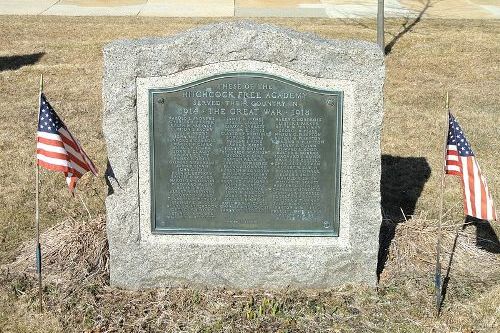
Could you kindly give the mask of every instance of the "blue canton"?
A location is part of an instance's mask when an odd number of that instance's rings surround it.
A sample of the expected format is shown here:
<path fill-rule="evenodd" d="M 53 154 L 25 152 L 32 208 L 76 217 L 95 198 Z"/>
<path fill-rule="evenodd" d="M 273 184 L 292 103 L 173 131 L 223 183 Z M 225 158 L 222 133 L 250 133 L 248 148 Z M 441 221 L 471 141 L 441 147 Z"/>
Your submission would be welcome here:
<path fill-rule="evenodd" d="M 39 115 L 38 127 L 38 131 L 54 134 L 59 134 L 58 131 L 60 128 L 64 126 L 63 123 L 49 103 L 45 98 L 44 94 L 41 94 L 41 107 Z"/>
<path fill-rule="evenodd" d="M 464 134 L 460 126 L 451 113 L 449 115 L 449 126 L 448 141 L 448 145 L 456 145 L 459 155 L 463 157 L 474 156 L 473 152 L 470 145 L 466 139 Z"/>

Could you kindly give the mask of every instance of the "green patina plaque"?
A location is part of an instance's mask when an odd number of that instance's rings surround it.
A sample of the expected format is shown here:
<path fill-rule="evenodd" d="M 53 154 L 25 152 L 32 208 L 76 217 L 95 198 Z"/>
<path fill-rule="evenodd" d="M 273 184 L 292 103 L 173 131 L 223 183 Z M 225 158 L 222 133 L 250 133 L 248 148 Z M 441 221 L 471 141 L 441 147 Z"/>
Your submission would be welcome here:
<path fill-rule="evenodd" d="M 222 234 L 339 236 L 339 220 L 342 114 L 342 92 L 316 89 L 272 75 L 252 73 L 226 73 L 173 88 L 149 90 L 150 115 L 151 189 L 151 217 L 153 233 L 180 234 Z"/>

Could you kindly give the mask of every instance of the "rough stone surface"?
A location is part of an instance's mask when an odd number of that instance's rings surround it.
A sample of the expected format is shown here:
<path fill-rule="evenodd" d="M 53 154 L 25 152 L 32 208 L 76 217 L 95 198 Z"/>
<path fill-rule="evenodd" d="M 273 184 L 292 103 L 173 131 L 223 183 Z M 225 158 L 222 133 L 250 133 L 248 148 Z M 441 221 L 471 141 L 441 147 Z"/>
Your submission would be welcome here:
<path fill-rule="evenodd" d="M 106 200 L 111 284 L 135 289 L 144 287 L 189 285 L 224 286 L 245 288 L 262 287 L 268 288 L 289 286 L 313 288 L 324 288 L 343 283 L 376 283 L 376 270 L 380 221 L 380 133 L 382 117 L 384 69 L 383 54 L 375 44 L 361 41 L 324 40 L 314 35 L 248 22 L 228 22 L 198 28 L 167 38 L 155 38 L 132 41 L 115 41 L 104 48 L 104 79 L 103 88 L 104 110 L 103 128 L 107 144 L 109 163 L 107 177 L 111 192 Z M 164 87 L 215 74 L 235 70 L 270 73 L 313 86 L 344 91 L 344 101 L 341 190 L 341 216 L 339 237 L 291 237 L 188 235 L 151 235 L 149 216 L 149 141 L 147 115 L 147 88 Z"/>

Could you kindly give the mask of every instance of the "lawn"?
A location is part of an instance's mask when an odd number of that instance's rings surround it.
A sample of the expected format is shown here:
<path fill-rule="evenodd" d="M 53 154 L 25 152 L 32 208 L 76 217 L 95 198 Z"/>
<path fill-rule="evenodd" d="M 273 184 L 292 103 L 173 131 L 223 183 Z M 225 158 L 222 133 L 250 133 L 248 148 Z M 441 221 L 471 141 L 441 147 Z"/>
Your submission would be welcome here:
<path fill-rule="evenodd" d="M 392 241 L 378 290 L 356 286 L 345 286 L 323 291 L 283 290 L 254 290 L 248 291 L 181 288 L 135 292 L 118 290 L 107 285 L 106 245 L 103 224 L 105 213 L 104 205 L 107 189 L 102 177 L 106 164 L 106 153 L 102 131 L 102 46 L 115 39 L 170 35 L 198 25 L 217 21 L 212 19 L 53 17 L 28 17 L 0 16 L 0 172 L 0 265 L 5 265 L 0 275 L 0 332 L 135 331 L 246 332 L 263 331 L 298 332 L 397 331 L 406 332 L 453 331 L 496 332 L 500 324 L 500 271 L 498 247 L 485 245 L 482 239 L 500 234 L 497 221 L 490 230 L 483 224 L 468 227 L 459 234 L 442 315 L 435 319 L 432 298 L 434 261 L 445 123 L 444 95 L 449 92 L 452 111 L 458 118 L 477 157 L 497 205 L 500 201 L 500 178 L 497 163 L 500 158 L 500 57 L 500 22 L 496 20 L 422 20 L 402 36 L 406 19 L 388 20 L 386 28 L 386 43 L 398 37 L 386 59 L 386 76 L 382 141 L 382 207 L 386 220 L 382 236 Z M 80 197 L 72 198 L 66 189 L 63 175 L 44 171 L 41 175 L 41 224 L 44 235 L 47 272 L 45 289 L 46 311 L 40 316 L 36 310 L 36 288 L 32 266 L 34 227 L 34 146 L 40 72 L 45 76 L 45 94 L 102 172 L 99 178 L 84 176 L 78 185 Z M 263 21 L 317 34 L 326 38 L 375 40 L 376 33 L 374 20 L 286 19 L 269 19 Z M 456 229 L 463 221 L 461 191 L 458 180 L 448 176 L 445 194 L 445 265 L 451 252 Z M 88 205 L 90 217 L 80 200 Z"/>

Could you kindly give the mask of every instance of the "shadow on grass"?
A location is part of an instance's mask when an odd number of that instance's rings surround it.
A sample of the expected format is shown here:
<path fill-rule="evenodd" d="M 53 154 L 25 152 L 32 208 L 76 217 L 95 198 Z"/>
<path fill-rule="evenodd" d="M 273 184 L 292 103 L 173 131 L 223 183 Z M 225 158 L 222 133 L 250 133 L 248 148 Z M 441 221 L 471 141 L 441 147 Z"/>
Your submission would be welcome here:
<path fill-rule="evenodd" d="M 406 19 L 402 26 L 403 29 L 400 32 L 393 36 L 392 40 L 385 46 L 384 51 L 385 55 L 387 55 L 391 52 L 393 48 L 400 38 L 404 36 L 407 33 L 411 31 L 416 24 L 420 22 L 423 16 L 427 10 L 431 5 L 431 0 L 427 0 L 416 18 L 411 21 L 407 18 Z"/>
<path fill-rule="evenodd" d="M 460 232 L 465 230 L 469 226 L 476 226 L 476 246 L 488 252 L 496 254 L 500 253 L 500 241 L 495 231 L 488 221 L 474 218 L 469 216 L 466 216 L 464 223 L 461 229 L 457 229 L 453 245 L 451 250 L 446 272 L 441 289 L 440 301 L 439 303 L 438 314 L 440 314 L 445 301 L 448 288 L 453 260 Z"/>
<path fill-rule="evenodd" d="M 496 254 L 500 254 L 500 242 L 498 236 L 495 231 L 491 226 L 490 222 L 484 220 L 474 219 L 469 217 L 469 224 L 476 226 L 476 246 L 488 252 Z"/>
<path fill-rule="evenodd" d="M 379 249 L 377 269 L 377 275 L 379 278 L 385 266 L 387 259 L 390 245 L 394 237 L 397 224 L 406 220 L 406 216 L 414 214 L 416 203 L 421 193 L 426 182 L 429 178 L 432 170 L 424 157 L 403 157 L 387 155 L 382 155 L 381 190 L 381 206 L 383 218 L 379 238 Z"/>
<path fill-rule="evenodd" d="M 16 70 L 20 68 L 28 65 L 32 65 L 38 62 L 45 54 L 45 52 L 38 52 L 38 53 L 10 56 L 0 56 L 0 71 L 12 70 Z"/>

